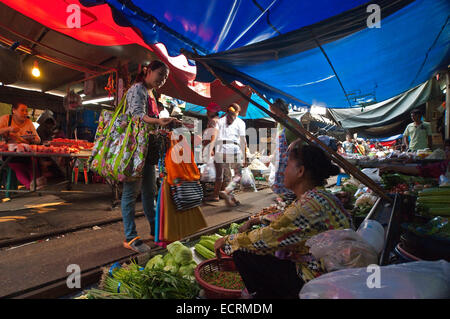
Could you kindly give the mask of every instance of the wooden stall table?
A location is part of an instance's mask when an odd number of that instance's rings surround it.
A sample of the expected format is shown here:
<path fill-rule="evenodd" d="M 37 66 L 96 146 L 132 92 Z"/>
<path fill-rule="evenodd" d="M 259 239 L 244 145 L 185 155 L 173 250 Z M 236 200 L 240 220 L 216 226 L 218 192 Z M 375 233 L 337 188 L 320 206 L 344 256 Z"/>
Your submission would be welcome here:
<path fill-rule="evenodd" d="M 91 155 L 91 151 L 84 150 L 77 153 L 51 153 L 29 152 L 0 152 L 0 157 L 4 159 L 0 167 L 1 172 L 11 160 L 12 158 L 16 157 L 20 157 L 24 158 L 29 157 L 33 159 L 42 158 L 51 158 L 55 161 L 55 158 L 65 158 L 70 159 L 65 166 L 66 172 L 66 180 L 62 182 L 54 185 L 60 185 L 67 184 L 66 190 L 53 191 L 43 190 L 38 190 L 39 193 L 50 193 L 56 194 L 64 192 L 88 193 L 84 191 L 72 191 L 72 166 L 75 161 L 78 160 L 82 161 L 84 165 L 88 165 L 86 163 Z M 33 189 L 27 190 L 9 190 L 1 189 L 0 192 L 15 193 L 31 193 L 36 192 L 36 173 L 37 169 L 36 164 L 37 160 L 32 160 L 32 179 L 34 182 Z M 90 194 L 98 192 L 93 192 L 89 191 Z"/>

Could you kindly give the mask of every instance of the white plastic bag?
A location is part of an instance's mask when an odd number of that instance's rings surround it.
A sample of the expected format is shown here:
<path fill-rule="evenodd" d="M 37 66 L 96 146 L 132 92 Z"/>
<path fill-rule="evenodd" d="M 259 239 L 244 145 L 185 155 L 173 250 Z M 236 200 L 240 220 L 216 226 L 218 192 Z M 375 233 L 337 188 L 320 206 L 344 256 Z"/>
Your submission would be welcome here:
<path fill-rule="evenodd" d="M 305 284 L 301 290 L 299 295 L 301 299 L 446 299 L 450 298 L 450 263 L 444 260 L 437 261 L 421 261 L 385 266 L 370 268 L 345 269 L 326 274 L 312 280 Z"/>
<path fill-rule="evenodd" d="M 268 182 L 270 187 L 272 187 L 275 182 L 276 169 L 274 165 L 271 163 L 270 162 L 269 167 L 270 172 L 269 175 Z"/>
<path fill-rule="evenodd" d="M 381 178 L 379 172 L 379 168 L 365 168 L 361 170 L 361 172 L 368 176 L 371 179 L 375 182 L 377 183 L 381 183 Z"/>
<path fill-rule="evenodd" d="M 348 229 L 343 230 L 331 230 L 320 233 L 312 237 L 306 242 L 306 246 L 310 247 L 310 253 L 317 259 L 322 259 L 326 270 L 329 272 L 347 268 L 358 268 L 378 263 L 378 256 L 374 249 L 362 238 L 354 230 Z"/>
<path fill-rule="evenodd" d="M 242 169 L 241 184 L 243 188 L 253 188 L 255 192 L 257 192 L 255 179 L 249 167 L 246 167 Z"/>
<path fill-rule="evenodd" d="M 367 243 L 373 247 L 378 254 L 382 251 L 384 247 L 385 235 L 384 227 L 378 222 L 374 220 L 365 220 L 360 226 L 357 231 L 357 232 Z"/>
<path fill-rule="evenodd" d="M 204 182 L 215 182 L 216 174 L 214 162 L 214 158 L 210 158 L 210 160 L 200 168 L 201 177 L 201 181 Z"/>

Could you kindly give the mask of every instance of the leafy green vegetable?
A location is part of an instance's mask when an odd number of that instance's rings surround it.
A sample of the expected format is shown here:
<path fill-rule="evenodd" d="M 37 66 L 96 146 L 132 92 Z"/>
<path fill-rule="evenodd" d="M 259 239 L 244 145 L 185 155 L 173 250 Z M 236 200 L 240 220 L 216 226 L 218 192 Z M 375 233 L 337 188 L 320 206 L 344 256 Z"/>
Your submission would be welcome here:
<path fill-rule="evenodd" d="M 179 269 L 178 274 L 182 276 L 192 276 L 194 275 L 194 271 L 197 266 L 196 262 L 195 261 L 191 261 L 189 264 L 181 266 Z"/>
<path fill-rule="evenodd" d="M 185 264 L 189 263 L 192 259 L 192 252 L 188 247 L 184 246 L 181 242 L 177 241 L 172 243 L 167 246 L 167 249 L 172 256 L 173 256 L 176 263 L 179 264 Z"/>
<path fill-rule="evenodd" d="M 199 285 L 191 277 L 185 278 L 179 275 L 175 275 L 158 269 L 149 269 L 147 268 L 139 271 L 140 267 L 131 266 L 114 271 L 112 276 L 105 275 L 101 285 L 101 289 L 90 289 L 87 293 L 88 298 L 109 299 L 121 299 L 125 298 L 142 299 L 192 299 L 199 295 Z"/>
<path fill-rule="evenodd" d="M 350 183 L 346 183 L 342 186 L 341 191 L 350 193 L 352 197 L 354 195 L 358 189 L 359 188 Z"/>
<path fill-rule="evenodd" d="M 163 269 L 165 265 L 162 255 L 157 255 L 148 261 L 145 267 L 146 268 L 151 269 L 155 268 L 156 269 Z"/>

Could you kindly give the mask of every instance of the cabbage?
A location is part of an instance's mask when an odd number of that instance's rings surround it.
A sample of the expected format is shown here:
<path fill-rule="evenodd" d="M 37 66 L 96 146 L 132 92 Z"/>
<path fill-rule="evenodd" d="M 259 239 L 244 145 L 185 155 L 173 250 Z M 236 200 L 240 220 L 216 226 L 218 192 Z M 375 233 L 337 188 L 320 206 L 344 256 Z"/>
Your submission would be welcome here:
<path fill-rule="evenodd" d="M 165 265 L 164 261 L 163 260 L 163 256 L 161 255 L 157 255 L 148 261 L 145 267 L 147 269 L 163 269 Z"/>
<path fill-rule="evenodd" d="M 192 257 L 192 252 L 188 247 L 184 246 L 181 242 L 177 241 L 172 243 L 167 246 L 167 249 L 169 252 L 174 258 L 177 264 L 181 264 L 183 265 L 188 264 L 191 260 L 192 262 L 193 255 Z"/>
<path fill-rule="evenodd" d="M 165 255 L 164 254 L 163 260 L 166 265 L 169 260 L 173 260 L 174 258 L 172 254 L 168 253 Z"/>
<path fill-rule="evenodd" d="M 191 261 L 191 262 L 187 264 L 180 267 L 178 273 L 179 275 L 183 276 L 187 276 L 189 277 L 194 275 L 194 271 L 197 266 L 196 262 L 195 261 Z"/>
<path fill-rule="evenodd" d="M 175 275 L 176 274 L 178 273 L 180 267 L 177 264 L 173 263 L 174 264 L 166 265 L 163 269 L 164 271 L 169 272 Z"/>

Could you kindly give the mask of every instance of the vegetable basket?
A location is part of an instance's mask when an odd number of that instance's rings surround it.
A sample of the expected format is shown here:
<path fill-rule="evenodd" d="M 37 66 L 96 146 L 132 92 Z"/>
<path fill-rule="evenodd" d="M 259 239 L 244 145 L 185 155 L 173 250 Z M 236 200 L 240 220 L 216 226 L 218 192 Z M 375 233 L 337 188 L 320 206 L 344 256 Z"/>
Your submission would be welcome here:
<path fill-rule="evenodd" d="M 204 279 L 207 274 L 220 271 L 228 271 L 237 272 L 234 262 L 232 257 L 224 257 L 220 259 L 220 260 L 216 258 L 204 261 L 197 266 L 194 273 L 196 279 L 200 286 L 204 289 L 206 298 L 209 299 L 237 299 L 241 298 L 242 291 L 238 290 L 228 289 L 216 286 L 209 283 Z"/>

